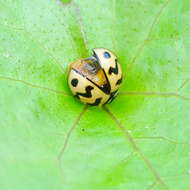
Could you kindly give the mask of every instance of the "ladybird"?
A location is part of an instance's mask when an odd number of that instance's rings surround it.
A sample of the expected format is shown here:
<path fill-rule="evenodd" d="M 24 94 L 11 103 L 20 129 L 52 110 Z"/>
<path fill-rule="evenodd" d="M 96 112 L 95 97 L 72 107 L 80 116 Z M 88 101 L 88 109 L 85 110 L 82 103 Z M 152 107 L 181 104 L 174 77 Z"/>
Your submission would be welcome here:
<path fill-rule="evenodd" d="M 110 102 L 114 99 L 117 94 L 120 85 L 122 81 L 122 73 L 121 68 L 117 60 L 117 58 L 112 52 L 107 49 L 103 48 L 96 48 L 92 50 L 92 56 L 84 59 L 80 59 L 70 64 L 68 78 L 68 84 L 70 88 L 73 95 L 78 98 L 82 102 L 86 104 L 93 105 L 93 106 L 102 105 Z"/>

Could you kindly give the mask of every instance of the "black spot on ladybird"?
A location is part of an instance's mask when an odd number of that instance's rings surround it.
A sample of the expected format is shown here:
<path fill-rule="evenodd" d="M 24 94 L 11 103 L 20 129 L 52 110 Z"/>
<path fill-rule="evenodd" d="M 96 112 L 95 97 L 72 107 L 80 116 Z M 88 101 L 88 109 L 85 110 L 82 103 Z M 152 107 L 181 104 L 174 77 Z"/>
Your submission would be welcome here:
<path fill-rule="evenodd" d="M 88 86 L 85 88 L 86 92 L 84 93 L 77 92 L 75 96 L 75 97 L 79 98 L 79 96 L 82 96 L 87 98 L 91 98 L 92 96 L 91 90 L 92 90 L 95 88 L 93 87 L 89 85 L 90 86 Z"/>
<path fill-rule="evenodd" d="M 94 103 L 88 103 L 88 105 L 94 106 L 98 106 L 100 103 L 102 99 L 103 98 L 97 98 Z"/>
<path fill-rule="evenodd" d="M 107 52 L 104 52 L 103 54 L 104 58 L 108 59 L 112 56 Z"/>
<path fill-rule="evenodd" d="M 108 72 L 110 76 L 112 73 L 113 73 L 117 75 L 118 73 L 118 68 L 117 59 L 115 59 L 115 67 L 110 67 Z"/>
<path fill-rule="evenodd" d="M 110 94 L 111 88 L 109 83 L 107 83 L 105 84 L 100 87 L 102 91 L 106 93 L 106 94 Z"/>
<path fill-rule="evenodd" d="M 78 85 L 78 79 L 75 78 L 71 80 L 71 84 L 74 88 L 75 87 Z"/>
<path fill-rule="evenodd" d="M 116 85 L 118 85 L 122 83 L 122 78 L 118 79 L 118 81 L 116 83 Z"/>

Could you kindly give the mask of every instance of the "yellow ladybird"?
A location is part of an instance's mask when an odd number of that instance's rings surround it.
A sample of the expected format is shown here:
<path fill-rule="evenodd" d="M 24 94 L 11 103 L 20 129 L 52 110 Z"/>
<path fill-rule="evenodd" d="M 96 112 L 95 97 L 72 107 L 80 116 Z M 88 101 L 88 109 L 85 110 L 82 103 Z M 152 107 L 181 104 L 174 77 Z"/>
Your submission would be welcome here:
<path fill-rule="evenodd" d="M 80 59 L 70 64 L 70 68 L 68 78 L 68 84 L 74 96 L 78 98 L 82 102 L 86 104 L 93 105 L 102 105 L 112 101 L 117 94 L 118 89 L 122 81 L 122 73 L 120 65 L 117 61 L 117 57 L 110 51 L 106 49 L 102 48 L 93 49 L 93 54 L 90 58 Z"/>

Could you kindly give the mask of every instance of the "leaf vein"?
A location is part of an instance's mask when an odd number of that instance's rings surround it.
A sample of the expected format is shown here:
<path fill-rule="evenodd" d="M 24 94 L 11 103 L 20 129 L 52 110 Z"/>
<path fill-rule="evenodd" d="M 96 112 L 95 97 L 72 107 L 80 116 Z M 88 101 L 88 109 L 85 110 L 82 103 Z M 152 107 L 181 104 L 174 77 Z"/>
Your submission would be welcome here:
<path fill-rule="evenodd" d="M 137 153 L 141 159 L 145 164 L 155 179 L 164 189 L 169 190 L 169 188 L 164 182 L 159 175 L 156 170 L 149 161 L 141 150 L 136 143 L 134 139 L 130 134 L 128 131 L 118 120 L 108 108 L 104 106 L 103 108 L 105 111 L 115 123 L 117 126 L 122 132 L 129 142 L 133 148 L 136 153 L 137 151 Z"/>
<path fill-rule="evenodd" d="M 132 91 L 134 92 L 120 92 L 118 95 L 134 96 L 151 96 L 155 97 L 153 96 L 157 97 L 155 96 L 162 97 L 173 97 L 178 98 L 182 100 L 190 102 L 190 98 L 188 97 L 186 97 L 177 93 L 173 92 L 136 92 Z"/>
<path fill-rule="evenodd" d="M 72 125 L 67 133 L 66 137 L 60 152 L 58 156 L 58 160 L 60 161 L 61 160 L 66 149 L 70 138 L 73 131 L 74 130 L 81 119 L 81 118 L 84 114 L 86 111 L 88 107 L 88 105 L 85 105 L 82 110 L 74 121 Z"/>
<path fill-rule="evenodd" d="M 167 0 L 163 5 L 156 15 L 155 14 L 155 18 L 154 18 L 149 30 L 147 35 L 143 42 L 139 47 L 138 49 L 137 47 L 137 50 L 134 56 L 134 59 L 133 57 L 129 68 L 127 69 L 130 69 L 134 63 L 135 63 L 137 59 L 141 54 L 142 53 L 144 48 L 146 44 L 150 39 L 149 39 L 154 28 L 157 22 L 158 24 L 159 20 L 159 19 L 167 6 L 171 0 Z"/>
<path fill-rule="evenodd" d="M 7 80 L 17 82 L 24 84 L 33 88 L 37 88 L 45 90 L 53 93 L 60 94 L 66 96 L 72 96 L 70 95 L 65 93 L 65 92 L 53 89 L 46 87 L 41 86 L 39 85 L 33 84 L 27 81 L 22 80 L 9 77 L 1 76 L 0 75 L 0 79 L 5 80 Z"/>
<path fill-rule="evenodd" d="M 171 143 L 178 144 L 184 144 L 189 145 L 190 143 L 184 142 L 180 142 L 176 140 L 166 137 L 162 136 L 140 136 L 138 137 L 134 137 L 134 139 L 140 139 L 138 140 L 143 139 L 147 140 L 146 139 L 148 140 L 150 139 L 153 140 L 151 139 L 156 140 L 162 140 L 167 141 Z"/>

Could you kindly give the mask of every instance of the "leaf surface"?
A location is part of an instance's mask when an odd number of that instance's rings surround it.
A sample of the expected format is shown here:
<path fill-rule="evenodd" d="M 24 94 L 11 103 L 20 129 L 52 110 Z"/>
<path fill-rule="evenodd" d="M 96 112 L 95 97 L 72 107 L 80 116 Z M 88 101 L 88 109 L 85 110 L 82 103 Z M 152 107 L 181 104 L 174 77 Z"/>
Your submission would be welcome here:
<path fill-rule="evenodd" d="M 96 190 L 120 190 L 127 189 L 160 190 L 164 189 L 181 190 L 186 190 L 190 188 L 189 176 L 190 172 L 190 119 L 189 115 L 190 111 L 190 40 L 189 36 L 190 24 L 190 5 L 189 0 L 99 0 L 93 1 L 81 0 L 32 0 L 0 0 L 0 115 L 0 155 L 1 159 L 0 172 L 0 188 L 4 190 L 19 189 L 37 189 Z M 67 84 L 68 65 L 76 59 L 89 56 L 94 47 L 102 47 L 107 48 L 115 52 L 122 67 L 124 78 L 118 97 L 105 108 L 87 107 L 80 103 L 71 96 Z"/>

